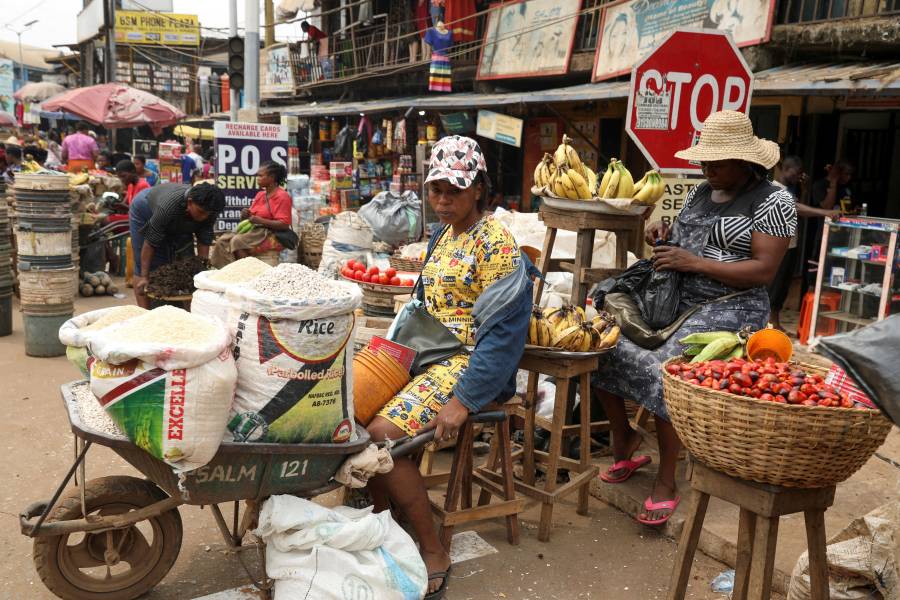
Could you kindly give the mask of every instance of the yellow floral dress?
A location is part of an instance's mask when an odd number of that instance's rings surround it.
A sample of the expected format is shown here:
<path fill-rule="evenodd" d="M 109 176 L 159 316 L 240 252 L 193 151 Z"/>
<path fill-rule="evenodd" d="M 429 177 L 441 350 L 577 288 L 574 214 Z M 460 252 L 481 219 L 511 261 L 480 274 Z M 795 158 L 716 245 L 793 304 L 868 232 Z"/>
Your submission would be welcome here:
<path fill-rule="evenodd" d="M 520 259 L 520 251 L 509 231 L 491 216 L 485 216 L 465 232 L 454 237 L 451 230 L 446 231 L 437 244 L 422 274 L 426 309 L 468 347 L 475 344 L 475 326 L 472 311 L 477 297 L 491 284 L 516 270 Z M 415 377 L 378 413 L 411 436 L 431 421 L 452 396 L 454 386 L 469 364 L 469 353 L 462 353 L 430 366 L 425 371 Z"/>

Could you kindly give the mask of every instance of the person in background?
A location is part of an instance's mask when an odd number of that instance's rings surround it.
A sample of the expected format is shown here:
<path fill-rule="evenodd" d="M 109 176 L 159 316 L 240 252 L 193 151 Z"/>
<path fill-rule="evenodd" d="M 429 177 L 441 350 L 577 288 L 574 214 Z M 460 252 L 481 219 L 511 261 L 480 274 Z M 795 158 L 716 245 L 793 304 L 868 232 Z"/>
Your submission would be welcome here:
<path fill-rule="evenodd" d="M 47 157 L 45 161 L 44 166 L 49 169 L 60 169 L 63 165 L 63 161 L 61 155 L 62 152 L 60 144 L 55 140 L 51 139 L 48 144 Z"/>
<path fill-rule="evenodd" d="M 158 173 L 152 170 L 151 165 L 148 164 L 145 156 L 141 155 L 136 155 L 133 160 L 133 163 L 136 169 L 138 176 L 144 178 L 150 187 L 155 186 L 159 181 L 159 177 Z"/>
<path fill-rule="evenodd" d="M 182 154 L 180 157 L 182 180 L 183 183 L 192 183 L 194 175 L 197 169 L 196 164 L 189 154 Z"/>
<path fill-rule="evenodd" d="M 61 145 L 61 159 L 66 165 L 66 170 L 71 173 L 77 173 L 86 170 L 91 170 L 99 154 L 99 148 L 95 139 L 87 134 L 90 130 L 87 122 L 81 121 L 76 125 L 76 132 L 65 137 Z"/>
<path fill-rule="evenodd" d="M 852 191 L 849 185 L 852 180 L 854 168 L 847 160 L 838 160 L 835 164 L 826 166 L 826 177 L 815 182 L 812 189 L 812 206 L 828 210 L 838 210 L 845 214 L 851 214 L 855 209 L 852 195 Z"/>
<path fill-rule="evenodd" d="M 315 26 L 304 20 L 301 23 L 301 30 L 307 35 L 307 39 L 311 47 L 312 52 L 310 54 L 317 57 L 320 53 L 321 40 L 322 40 L 328 37 L 324 32 Z"/>
<path fill-rule="evenodd" d="M 136 195 L 142 191 L 151 187 L 147 181 L 138 174 L 136 166 L 131 160 L 122 160 L 117 163 L 116 168 L 116 174 L 126 189 L 125 198 L 126 205 L 130 206 Z"/>
<path fill-rule="evenodd" d="M 126 160 L 130 161 L 131 157 L 125 150 L 123 146 L 119 145 L 116 149 L 112 154 L 112 164 L 116 165 L 120 162 Z"/>
<path fill-rule="evenodd" d="M 133 283 L 137 304 L 144 308 L 149 308 L 149 299 L 146 294 L 148 276 L 151 271 L 180 257 L 193 255 L 196 241 L 197 255 L 207 258 L 214 240 L 213 227 L 216 217 L 226 204 L 222 190 L 210 184 L 202 183 L 193 186 L 189 184 L 165 183 L 142 191 L 132 201 L 129 211 L 129 222 L 132 248 L 135 258 L 135 266 Z"/>
<path fill-rule="evenodd" d="M 204 165 L 204 160 L 201 154 L 202 152 L 202 146 L 199 144 L 193 144 L 191 148 L 191 152 L 187 154 L 193 159 L 195 164 L 195 168 L 198 172 L 198 174 L 202 174 L 203 169 Z"/>
<path fill-rule="evenodd" d="M 104 150 L 99 153 L 97 157 L 95 165 L 95 169 L 101 171 L 105 171 L 110 173 L 114 170 L 114 166 L 112 162 L 112 156 L 110 152 Z"/>
<path fill-rule="evenodd" d="M 16 173 L 21 171 L 22 155 L 22 149 L 18 146 L 7 145 L 5 153 L 6 165 L 5 169 L 3 171 L 3 179 L 7 186 L 13 185 Z"/>
<path fill-rule="evenodd" d="M 783 158 L 778 169 L 778 174 L 773 183 L 790 192 L 794 197 L 796 210 L 798 218 L 819 218 L 839 216 L 840 211 L 816 208 L 804 203 L 799 199 L 803 197 L 802 188 L 807 179 L 802 160 L 799 156 L 790 155 Z M 799 256 L 798 241 L 799 236 L 795 233 L 791 240 L 789 247 L 774 278 L 768 288 L 771 307 L 770 321 L 775 328 L 785 331 L 780 319 L 780 313 L 790 290 Z"/>
<path fill-rule="evenodd" d="M 283 247 L 276 238 L 273 232 L 286 230 L 291 227 L 292 211 L 292 198 L 282 186 L 286 182 L 287 172 L 283 165 L 270 161 L 261 164 L 257 173 L 258 185 L 261 189 L 254 198 L 249 208 L 244 208 L 241 212 L 241 220 L 248 219 L 255 227 L 246 233 L 236 234 L 230 239 L 230 250 L 236 260 L 250 255 L 270 251 L 281 251 Z"/>
<path fill-rule="evenodd" d="M 204 162 L 202 174 L 203 179 L 206 180 L 213 178 L 213 165 L 215 154 L 214 149 L 210 148 L 206 153 L 204 157 Z"/>

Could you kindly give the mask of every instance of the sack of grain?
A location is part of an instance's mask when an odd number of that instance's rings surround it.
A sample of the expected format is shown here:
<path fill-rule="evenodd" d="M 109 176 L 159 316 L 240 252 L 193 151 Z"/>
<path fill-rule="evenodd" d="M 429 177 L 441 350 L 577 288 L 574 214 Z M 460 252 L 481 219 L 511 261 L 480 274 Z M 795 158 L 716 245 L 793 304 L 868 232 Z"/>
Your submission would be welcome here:
<path fill-rule="evenodd" d="M 88 361 L 91 389 L 107 412 L 133 443 L 172 466 L 177 471 L 188 471 L 202 466 L 213 458 L 221 441 L 231 407 L 237 374 L 231 350 L 231 337 L 218 319 L 195 315 L 171 306 L 163 306 L 138 317 L 105 328 L 90 340 L 89 347 L 94 356 Z"/>
<path fill-rule="evenodd" d="M 318 272 L 328 277 L 336 278 L 344 262 L 351 259 L 361 259 L 370 264 L 369 256 L 373 248 L 373 233 L 369 224 L 355 212 L 347 211 L 339 214 L 332 219 L 329 225 L 326 240 L 323 247 L 321 261 L 318 268 Z"/>
<path fill-rule="evenodd" d="M 249 282 L 273 267 L 254 257 L 247 257 L 231 263 L 221 269 L 200 272 L 194 276 L 194 285 L 196 289 L 192 296 L 191 313 L 218 318 L 229 327 L 233 336 L 235 323 L 228 316 L 229 304 L 224 295 L 225 290 L 232 285 L 237 285 Z"/>
<path fill-rule="evenodd" d="M 226 292 L 233 314 L 238 316 L 234 347 L 234 355 L 238 371 L 238 383 L 232 415 L 228 425 L 235 441 L 300 442 L 346 442 L 353 434 L 353 410 L 351 368 L 353 360 L 354 309 L 361 304 L 361 292 L 357 285 L 326 279 L 304 266 L 297 264 L 281 264 L 245 286 L 231 286 Z"/>
<path fill-rule="evenodd" d="M 146 309 L 133 305 L 124 305 L 92 311 L 74 317 L 65 322 L 60 328 L 58 334 L 60 342 L 66 346 L 66 355 L 70 362 L 77 368 L 86 379 L 89 375 L 87 361 L 90 356 L 88 345 L 92 337 L 101 330 L 116 323 L 147 313 Z"/>

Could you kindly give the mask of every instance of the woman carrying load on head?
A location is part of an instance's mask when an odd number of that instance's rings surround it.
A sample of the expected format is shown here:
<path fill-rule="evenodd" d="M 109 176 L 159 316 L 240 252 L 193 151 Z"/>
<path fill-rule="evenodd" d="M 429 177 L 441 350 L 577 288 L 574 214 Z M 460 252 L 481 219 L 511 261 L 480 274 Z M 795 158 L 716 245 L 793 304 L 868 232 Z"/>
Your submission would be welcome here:
<path fill-rule="evenodd" d="M 490 215 L 485 214 L 488 193 L 485 160 L 478 143 L 467 137 L 447 136 L 433 147 L 427 180 L 429 201 L 443 226 L 428 243 L 433 250 L 423 270 L 417 295 L 429 312 L 467 347 L 475 347 L 432 365 L 415 377 L 380 411 L 367 428 L 374 440 L 407 438 L 433 428 L 437 440 L 453 439 L 469 417 L 494 401 L 505 401 L 515 393 L 515 377 L 527 334 L 532 303 L 532 287 L 524 260 L 510 232 Z M 376 512 L 390 509 L 391 503 L 404 514 L 414 528 L 429 575 L 427 598 L 442 598 L 448 582 L 450 561 L 434 526 L 425 485 L 416 465 L 408 458 L 395 459 L 393 470 L 368 481 Z"/>
<path fill-rule="evenodd" d="M 766 287 L 776 273 L 796 228 L 796 212 L 792 195 L 766 179 L 766 174 L 780 159 L 777 144 L 755 137 L 749 117 L 737 111 L 721 111 L 707 118 L 698 145 L 676 153 L 678 158 L 699 162 L 706 180 L 691 190 L 672 228 L 658 221 L 646 227 L 646 241 L 654 247 L 654 269 L 683 272 L 679 314 L 700 305 L 661 346 L 649 350 L 626 338 L 602 360 L 592 382 L 610 420 L 615 463 L 599 478 L 609 484 L 623 483 L 639 468 L 650 462 L 649 456 L 633 457 L 641 443 L 641 435 L 630 427 L 623 399 L 637 401 L 654 414 L 661 458 L 655 484 L 637 520 L 648 525 L 665 524 L 680 502 L 675 483 L 675 469 L 681 443 L 669 419 L 662 391 L 661 364 L 684 351 L 678 340 L 694 332 L 737 331 L 746 326 L 756 329 L 764 328 L 771 312 Z"/>

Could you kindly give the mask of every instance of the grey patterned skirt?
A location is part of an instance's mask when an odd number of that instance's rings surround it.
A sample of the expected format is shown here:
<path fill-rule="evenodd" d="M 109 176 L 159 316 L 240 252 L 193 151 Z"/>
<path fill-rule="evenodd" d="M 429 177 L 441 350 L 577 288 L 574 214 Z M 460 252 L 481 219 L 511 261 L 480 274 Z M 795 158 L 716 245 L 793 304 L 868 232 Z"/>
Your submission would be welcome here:
<path fill-rule="evenodd" d="M 665 361 L 682 353 L 684 346 L 677 340 L 695 332 L 716 331 L 736 331 L 746 326 L 758 329 L 766 326 L 770 310 L 768 297 L 763 288 L 740 297 L 707 304 L 686 320 L 682 327 L 661 346 L 653 350 L 644 349 L 623 336 L 613 351 L 601 358 L 600 366 L 591 379 L 594 387 L 639 403 L 655 415 L 669 421 L 667 409 L 664 401 L 660 368 Z"/>

